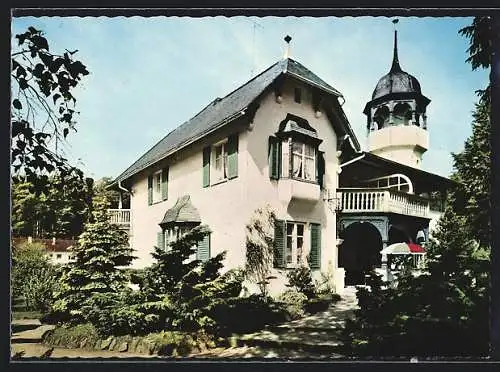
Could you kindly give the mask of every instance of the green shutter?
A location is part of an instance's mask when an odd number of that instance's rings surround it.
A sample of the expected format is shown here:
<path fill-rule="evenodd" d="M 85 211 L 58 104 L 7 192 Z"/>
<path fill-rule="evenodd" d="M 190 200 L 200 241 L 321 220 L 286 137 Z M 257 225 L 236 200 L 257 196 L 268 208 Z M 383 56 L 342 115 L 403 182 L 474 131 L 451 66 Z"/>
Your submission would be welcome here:
<path fill-rule="evenodd" d="M 153 199 L 153 177 L 154 176 L 150 175 L 148 177 L 148 205 L 152 205 Z"/>
<path fill-rule="evenodd" d="M 162 200 L 167 200 L 168 198 L 168 184 L 169 168 L 164 168 L 162 171 L 162 184 L 161 188 L 162 192 Z"/>
<path fill-rule="evenodd" d="M 207 261 L 210 257 L 210 234 L 208 234 L 203 237 L 205 238 L 198 243 L 197 250 L 197 260 L 199 260 L 203 262 Z"/>
<path fill-rule="evenodd" d="M 157 247 L 162 250 L 166 249 L 165 248 L 165 240 L 164 236 L 165 232 L 163 231 L 157 233 Z"/>
<path fill-rule="evenodd" d="M 228 166 L 228 180 L 237 177 L 238 173 L 238 134 L 234 134 L 228 138 L 227 146 L 228 158 L 227 156 Z"/>
<path fill-rule="evenodd" d="M 317 181 L 321 188 L 323 188 L 323 180 L 325 172 L 325 165 L 324 152 L 316 150 L 318 151 L 316 152 L 317 156 L 316 160 L 317 166 L 317 172 L 316 170 Z"/>
<path fill-rule="evenodd" d="M 203 148 L 203 187 L 205 187 L 209 186 L 210 182 L 210 160 L 211 148 L 210 146 Z"/>
<path fill-rule="evenodd" d="M 282 220 L 275 220 L 274 233 L 274 256 L 273 263 L 274 267 L 281 268 L 285 266 L 285 262 L 284 257 L 285 259 L 286 239 L 286 222 Z"/>
<path fill-rule="evenodd" d="M 311 246 L 309 257 L 309 267 L 312 269 L 319 269 L 321 260 L 321 224 L 310 224 L 310 230 L 311 234 L 310 235 L 311 238 L 310 243 L 310 248 Z"/>
<path fill-rule="evenodd" d="M 269 159 L 269 175 L 271 179 L 279 179 L 281 170 L 281 143 L 278 138 L 274 137 L 269 137 L 269 151 L 268 155 Z"/>

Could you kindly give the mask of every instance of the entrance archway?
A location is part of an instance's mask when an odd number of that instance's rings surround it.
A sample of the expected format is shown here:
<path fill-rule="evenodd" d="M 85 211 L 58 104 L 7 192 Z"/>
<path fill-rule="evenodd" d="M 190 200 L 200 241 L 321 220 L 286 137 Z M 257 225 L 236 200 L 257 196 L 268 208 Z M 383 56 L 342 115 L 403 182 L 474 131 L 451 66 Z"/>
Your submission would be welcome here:
<path fill-rule="evenodd" d="M 345 285 L 355 285 L 364 284 L 365 275 L 375 267 L 380 267 L 381 263 L 381 256 L 380 252 L 383 247 L 382 238 L 377 228 L 372 224 L 368 222 L 356 222 L 351 224 L 343 231 L 341 236 L 343 242 L 339 249 L 339 255 L 338 259 L 339 267 L 345 268 Z"/>

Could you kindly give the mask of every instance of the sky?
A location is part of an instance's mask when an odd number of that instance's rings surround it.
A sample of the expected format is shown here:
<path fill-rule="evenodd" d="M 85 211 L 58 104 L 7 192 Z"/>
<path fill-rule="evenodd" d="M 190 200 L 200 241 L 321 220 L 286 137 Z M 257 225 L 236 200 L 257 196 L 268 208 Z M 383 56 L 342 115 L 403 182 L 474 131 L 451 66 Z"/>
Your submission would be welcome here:
<path fill-rule="evenodd" d="M 78 49 L 74 56 L 85 64 L 90 72 L 74 92 L 77 102 L 77 133 L 70 133 L 65 149 L 67 158 L 92 178 L 116 177 L 173 129 L 191 118 L 216 97 L 223 97 L 282 58 L 285 50 L 284 36 L 291 35 L 291 57 L 301 63 L 343 94 L 345 101 L 343 109 L 362 147 L 366 150 L 366 117 L 362 112 L 380 78 L 389 71 L 392 59 L 394 25 L 388 17 L 207 17 L 201 18 L 179 17 L 158 17 L 146 18 L 137 17 L 19 17 L 12 20 L 12 37 L 32 26 L 43 31 L 53 52 Z M 465 63 L 468 40 L 457 33 L 459 29 L 471 23 L 472 18 L 432 17 L 401 17 L 397 25 L 399 58 L 402 69 L 416 77 L 420 82 L 423 94 L 432 100 L 427 109 L 430 148 L 423 156 L 422 169 L 445 176 L 452 171 L 451 153 L 462 151 L 465 139 L 471 134 L 472 111 L 477 98 L 474 92 L 487 86 L 489 70 L 472 71 L 470 65 Z"/>

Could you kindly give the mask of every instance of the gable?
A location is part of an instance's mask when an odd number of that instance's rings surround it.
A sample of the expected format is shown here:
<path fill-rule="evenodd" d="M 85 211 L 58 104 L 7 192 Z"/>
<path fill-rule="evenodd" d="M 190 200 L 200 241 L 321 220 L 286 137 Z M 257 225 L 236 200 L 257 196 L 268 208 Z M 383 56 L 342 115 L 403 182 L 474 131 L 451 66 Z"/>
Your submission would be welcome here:
<path fill-rule="evenodd" d="M 114 183 L 123 181 L 181 149 L 202 138 L 208 134 L 245 115 L 252 115 L 252 104 L 263 92 L 267 90 L 280 75 L 288 75 L 300 80 L 325 92 L 329 95 L 335 97 L 332 101 L 336 102 L 343 116 L 338 119 L 343 132 L 348 132 L 354 135 L 345 115 L 336 99 L 340 93 L 298 62 L 291 59 L 285 59 L 276 63 L 269 68 L 223 98 L 216 98 L 192 118 L 170 132 L 115 179 Z"/>

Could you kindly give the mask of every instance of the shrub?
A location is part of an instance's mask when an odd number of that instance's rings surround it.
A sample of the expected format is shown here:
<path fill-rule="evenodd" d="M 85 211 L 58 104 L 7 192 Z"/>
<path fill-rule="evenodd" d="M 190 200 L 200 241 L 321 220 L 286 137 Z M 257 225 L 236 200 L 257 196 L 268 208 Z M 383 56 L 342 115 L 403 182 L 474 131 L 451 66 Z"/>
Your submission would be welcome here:
<path fill-rule="evenodd" d="M 89 323 L 82 324 L 79 324 L 75 326 L 60 326 L 46 333 L 43 337 L 43 343 L 55 346 L 63 346 L 69 348 L 78 348 L 82 344 L 83 340 L 87 340 L 87 345 L 95 345 L 99 339 L 99 335 L 95 327 Z"/>
<path fill-rule="evenodd" d="M 303 294 L 309 299 L 315 297 L 315 287 L 313 283 L 311 272 L 310 268 L 303 266 L 301 266 L 292 270 L 287 273 L 287 277 L 289 282 L 289 286 L 296 289 L 298 291 Z"/>
<path fill-rule="evenodd" d="M 46 254 L 44 245 L 39 243 L 24 243 L 16 247 L 13 247 L 12 262 L 12 283 L 13 297 L 23 297 L 25 301 L 26 310 L 31 311 L 47 311 L 50 307 L 52 303 L 53 294 L 57 289 L 57 281 L 58 273 L 56 267 L 51 264 Z"/>
<path fill-rule="evenodd" d="M 305 316 L 304 306 L 307 301 L 307 296 L 302 293 L 295 290 L 289 289 L 284 292 L 278 297 L 277 301 L 283 304 L 284 307 L 289 315 L 291 319 L 298 319 Z"/>
<path fill-rule="evenodd" d="M 219 326 L 221 334 L 225 335 L 233 333 L 242 333 L 253 332 L 261 329 L 268 325 L 277 324 L 287 320 L 287 313 L 281 305 L 275 302 L 270 298 L 263 297 L 262 295 L 252 295 L 248 297 L 237 297 L 228 299 L 217 304 L 213 308 L 212 315 Z"/>

